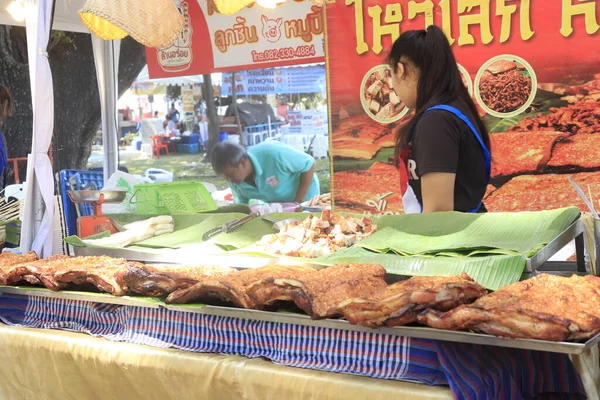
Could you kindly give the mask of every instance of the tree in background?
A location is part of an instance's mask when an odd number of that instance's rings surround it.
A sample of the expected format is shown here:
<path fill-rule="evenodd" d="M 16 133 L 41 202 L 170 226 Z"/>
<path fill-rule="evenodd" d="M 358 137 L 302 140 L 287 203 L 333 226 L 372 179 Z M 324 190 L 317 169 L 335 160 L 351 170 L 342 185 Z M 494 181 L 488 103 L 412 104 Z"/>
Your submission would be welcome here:
<path fill-rule="evenodd" d="M 203 97 L 206 103 L 206 113 L 208 121 L 209 138 L 207 146 L 206 157 L 206 161 L 210 163 L 211 154 L 213 149 L 218 142 L 219 128 L 219 118 L 213 90 L 212 79 L 210 74 L 203 74 Z"/>
<path fill-rule="evenodd" d="M 49 59 L 54 84 L 55 120 L 53 142 L 54 169 L 85 169 L 91 150 L 91 144 L 101 124 L 101 111 L 91 39 L 89 34 L 77 33 L 69 33 L 53 31 L 48 49 Z M 3 131 L 8 145 L 8 154 L 9 158 L 24 157 L 31 151 L 32 139 L 32 109 L 25 28 L 0 25 L 0 82 L 8 86 L 13 95 L 15 103 L 15 114 L 6 121 Z M 144 47 L 127 36 L 121 43 L 119 70 L 119 96 L 128 89 L 146 63 Z M 26 171 L 22 165 L 22 177 Z"/>

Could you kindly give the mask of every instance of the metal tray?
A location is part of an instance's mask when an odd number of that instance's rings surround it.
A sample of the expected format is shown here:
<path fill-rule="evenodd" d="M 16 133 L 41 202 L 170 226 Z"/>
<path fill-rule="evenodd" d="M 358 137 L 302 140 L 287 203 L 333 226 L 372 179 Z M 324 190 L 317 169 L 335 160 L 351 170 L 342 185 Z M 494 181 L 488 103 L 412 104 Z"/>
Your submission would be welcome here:
<path fill-rule="evenodd" d="M 136 249 L 119 249 L 74 247 L 75 256 L 93 256 L 104 255 L 136 261 L 149 262 L 176 263 L 187 263 L 198 258 L 198 253 L 191 249 L 187 250 L 181 249 L 157 249 L 145 251 Z M 583 253 L 584 246 L 583 239 L 583 224 L 582 220 L 577 220 L 567 228 L 552 241 L 541 249 L 533 256 L 528 258 L 524 272 L 530 274 L 534 273 L 554 255 L 572 241 L 576 240 L 578 272 L 590 272 L 585 263 Z M 243 265 L 247 262 L 261 266 L 277 263 L 282 263 L 290 265 L 306 265 L 306 262 L 295 262 L 287 258 L 245 256 L 225 253 L 203 254 L 202 257 L 210 260 L 218 265 L 222 265 L 221 258 L 225 258 L 227 263 L 238 261 Z M 206 263 L 210 261 L 201 260 Z"/>
<path fill-rule="evenodd" d="M 533 256 L 527 259 L 526 267 L 524 272 L 527 274 L 533 274 L 537 271 L 553 256 L 572 241 L 575 240 L 576 244 L 577 258 L 577 271 L 583 273 L 590 272 L 585 263 L 583 251 L 584 251 L 584 242 L 583 235 L 584 229 L 582 220 L 578 219 L 560 234 L 552 241 L 541 249 Z"/>
<path fill-rule="evenodd" d="M 75 256 L 109 256 L 115 258 L 122 258 L 133 261 L 137 261 L 148 263 L 181 264 L 181 265 L 201 263 L 205 265 L 215 265 L 240 269 L 258 268 L 275 264 L 280 265 L 294 265 L 311 266 L 317 269 L 323 269 L 325 265 L 308 263 L 304 261 L 296 260 L 289 258 L 266 257 L 224 253 L 218 254 L 200 254 L 196 251 L 184 249 L 160 249 L 160 251 L 147 252 L 138 250 L 83 247 L 75 247 Z"/>
<path fill-rule="evenodd" d="M 126 192 L 119 190 L 68 190 L 67 193 L 72 202 L 79 204 L 88 203 L 99 203 L 101 195 L 104 195 L 103 202 L 106 203 L 120 203 L 124 201 L 126 197 Z"/>
<path fill-rule="evenodd" d="M 13 294 L 64 299 L 140 307 L 163 308 L 175 311 L 221 316 L 278 323 L 284 323 L 370 333 L 374 332 L 391 335 L 463 343 L 542 351 L 567 354 L 582 354 L 600 342 L 600 334 L 583 343 L 559 342 L 525 339 L 510 339 L 497 337 L 485 334 L 439 330 L 426 327 L 414 326 L 372 329 L 356 325 L 352 325 L 344 320 L 331 319 L 323 320 L 313 320 L 305 315 L 292 313 L 270 312 L 215 306 L 194 304 L 184 305 L 168 305 L 157 299 L 138 297 L 118 297 L 102 293 L 77 292 L 73 291 L 54 292 L 44 288 L 0 286 L 0 294 Z"/>

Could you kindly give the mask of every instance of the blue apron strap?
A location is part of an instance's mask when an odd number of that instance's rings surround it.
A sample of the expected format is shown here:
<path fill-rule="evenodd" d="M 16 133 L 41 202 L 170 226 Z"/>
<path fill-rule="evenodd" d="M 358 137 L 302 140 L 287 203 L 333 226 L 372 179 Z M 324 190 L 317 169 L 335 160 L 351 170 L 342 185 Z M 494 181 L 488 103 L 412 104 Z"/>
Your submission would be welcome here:
<path fill-rule="evenodd" d="M 479 143 L 483 151 L 485 165 L 486 171 L 486 184 L 489 184 L 491 180 L 491 154 L 489 150 L 482 139 L 481 135 L 479 133 L 472 123 L 461 111 L 454 107 L 446 105 L 436 105 L 425 110 L 425 112 L 432 110 L 444 110 L 449 112 L 453 114 L 465 122 L 475 136 Z M 483 203 L 480 203 L 477 208 L 467 211 L 470 213 L 477 213 L 480 209 Z M 412 137 L 412 131 L 410 135 Z"/>

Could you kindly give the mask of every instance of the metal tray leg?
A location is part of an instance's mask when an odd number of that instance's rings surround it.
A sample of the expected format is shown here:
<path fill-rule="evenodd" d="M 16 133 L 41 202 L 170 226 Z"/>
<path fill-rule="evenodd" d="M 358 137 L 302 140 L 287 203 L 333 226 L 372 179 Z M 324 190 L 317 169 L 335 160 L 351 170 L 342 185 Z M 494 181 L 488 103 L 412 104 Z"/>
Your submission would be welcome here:
<path fill-rule="evenodd" d="M 585 257 L 585 252 L 584 235 L 580 233 L 575 239 L 576 254 L 577 262 L 577 271 L 581 273 L 590 273 L 590 269 L 586 266 Z"/>

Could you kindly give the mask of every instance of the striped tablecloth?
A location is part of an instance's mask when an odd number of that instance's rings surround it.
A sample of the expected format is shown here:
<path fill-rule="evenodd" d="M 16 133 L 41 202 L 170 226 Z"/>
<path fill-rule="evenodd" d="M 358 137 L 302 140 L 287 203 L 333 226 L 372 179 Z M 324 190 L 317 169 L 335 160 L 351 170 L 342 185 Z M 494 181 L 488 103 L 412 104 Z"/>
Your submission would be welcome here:
<path fill-rule="evenodd" d="M 381 334 L 375 331 L 367 333 L 282 323 L 267 322 L 168 310 L 163 308 L 148 308 L 29 296 L 4 294 L 0 298 L 0 320 L 9 325 L 45 329 L 62 329 L 85 333 L 112 340 L 187 351 L 241 355 L 251 358 L 262 357 L 287 366 L 361 375 L 373 378 L 410 381 L 433 385 L 449 385 L 457 399 L 529 399 L 542 394 L 559 393 L 546 399 L 557 398 L 584 399 L 585 394 L 581 380 L 568 356 L 550 353 L 445 342 Z"/>

